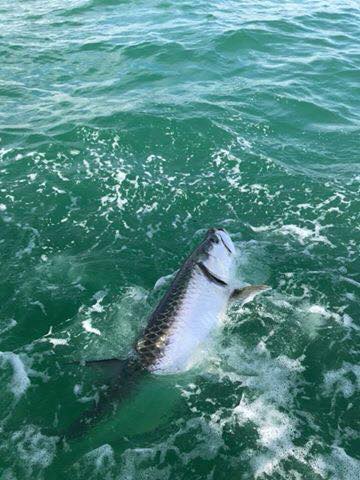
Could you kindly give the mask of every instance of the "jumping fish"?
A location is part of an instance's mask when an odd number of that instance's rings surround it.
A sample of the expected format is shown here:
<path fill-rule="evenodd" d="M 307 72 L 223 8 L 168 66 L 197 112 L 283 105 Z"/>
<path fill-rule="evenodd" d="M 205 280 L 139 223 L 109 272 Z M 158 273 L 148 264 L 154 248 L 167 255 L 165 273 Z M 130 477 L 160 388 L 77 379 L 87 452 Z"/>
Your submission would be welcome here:
<path fill-rule="evenodd" d="M 185 370 L 189 367 L 194 354 L 209 336 L 212 330 L 221 324 L 225 312 L 230 299 L 240 299 L 245 300 L 270 287 L 262 285 L 234 288 L 235 262 L 236 249 L 228 233 L 222 229 L 210 229 L 201 243 L 187 259 L 181 267 L 167 291 L 150 317 L 146 328 L 141 337 L 135 344 L 135 350 L 143 366 L 151 372 L 160 373 L 173 373 Z"/>
<path fill-rule="evenodd" d="M 221 324 L 229 301 L 235 299 L 245 302 L 251 300 L 257 293 L 271 288 L 265 285 L 246 286 L 241 288 L 234 288 L 236 251 L 230 236 L 225 230 L 212 228 L 208 230 L 203 240 L 184 262 L 172 282 L 170 286 L 149 318 L 146 326 L 126 360 L 113 359 L 86 361 L 85 365 L 112 366 L 115 370 L 115 380 L 105 394 L 111 400 L 124 396 L 141 375 L 148 372 L 158 374 L 182 372 L 189 368 L 194 354 L 207 339 L 212 331 Z M 99 403 L 81 419 L 81 423 L 88 424 L 103 411 L 104 401 Z"/>

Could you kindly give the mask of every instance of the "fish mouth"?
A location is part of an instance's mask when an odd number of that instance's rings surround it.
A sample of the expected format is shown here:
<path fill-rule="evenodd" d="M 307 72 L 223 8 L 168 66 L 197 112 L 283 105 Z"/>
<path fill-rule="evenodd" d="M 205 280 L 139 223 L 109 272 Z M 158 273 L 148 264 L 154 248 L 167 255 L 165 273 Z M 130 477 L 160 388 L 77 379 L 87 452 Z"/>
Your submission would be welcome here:
<path fill-rule="evenodd" d="M 235 247 L 233 243 L 229 234 L 222 228 L 210 228 L 207 232 L 205 239 L 204 247 L 206 252 L 210 249 L 210 245 L 213 243 L 219 244 L 220 242 L 224 246 L 230 256 L 235 254 Z"/>
<path fill-rule="evenodd" d="M 220 240 L 226 249 L 230 254 L 235 254 L 235 248 L 230 236 L 225 230 L 221 228 L 216 228 L 218 229 L 213 229 L 215 230 L 215 234 Z"/>

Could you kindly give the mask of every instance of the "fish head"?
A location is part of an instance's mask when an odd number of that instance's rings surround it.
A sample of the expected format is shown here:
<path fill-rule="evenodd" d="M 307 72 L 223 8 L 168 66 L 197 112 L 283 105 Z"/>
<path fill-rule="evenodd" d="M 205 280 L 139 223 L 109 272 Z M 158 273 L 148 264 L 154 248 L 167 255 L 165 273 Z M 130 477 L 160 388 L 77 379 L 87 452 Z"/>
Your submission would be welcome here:
<path fill-rule="evenodd" d="M 236 250 L 229 234 L 224 229 L 218 228 L 212 228 L 208 230 L 203 243 L 203 255 L 202 262 L 211 273 L 225 283 L 230 284 L 234 276 Z"/>

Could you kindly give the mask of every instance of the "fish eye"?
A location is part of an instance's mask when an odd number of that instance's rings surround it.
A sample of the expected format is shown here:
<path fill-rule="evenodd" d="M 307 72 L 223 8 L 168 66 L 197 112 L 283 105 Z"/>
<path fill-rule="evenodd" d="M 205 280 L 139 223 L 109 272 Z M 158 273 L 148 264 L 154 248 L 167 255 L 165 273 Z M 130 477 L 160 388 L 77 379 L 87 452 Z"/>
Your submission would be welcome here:
<path fill-rule="evenodd" d="M 211 242 L 215 243 L 219 243 L 219 237 L 218 239 L 217 235 L 212 235 L 210 238 Z"/>

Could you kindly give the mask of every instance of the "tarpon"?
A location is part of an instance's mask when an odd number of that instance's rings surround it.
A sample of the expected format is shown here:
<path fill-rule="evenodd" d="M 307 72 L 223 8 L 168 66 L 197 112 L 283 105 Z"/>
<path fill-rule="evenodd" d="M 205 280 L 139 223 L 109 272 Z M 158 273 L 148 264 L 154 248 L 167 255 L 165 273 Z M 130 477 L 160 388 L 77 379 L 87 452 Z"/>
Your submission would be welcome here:
<path fill-rule="evenodd" d="M 225 230 L 212 228 L 208 230 L 203 240 L 183 263 L 168 289 L 151 315 L 144 330 L 135 343 L 128 357 L 124 360 L 113 359 L 88 361 L 84 364 L 91 365 L 110 366 L 115 368 L 115 380 L 107 391 L 107 397 L 113 400 L 129 391 L 131 385 L 144 373 L 160 374 L 182 372 L 189 368 L 195 353 L 206 342 L 212 331 L 221 324 L 229 302 L 232 298 L 247 301 L 260 292 L 270 288 L 265 285 L 246 286 L 241 288 L 235 286 L 236 249 L 229 235 Z M 104 410 L 101 402 L 91 411 L 87 412 L 81 422 L 88 424 Z"/>

